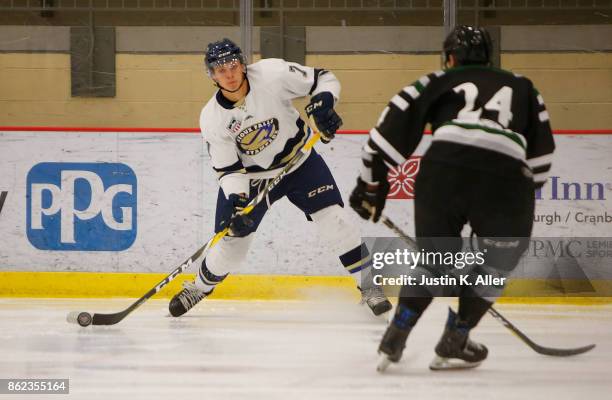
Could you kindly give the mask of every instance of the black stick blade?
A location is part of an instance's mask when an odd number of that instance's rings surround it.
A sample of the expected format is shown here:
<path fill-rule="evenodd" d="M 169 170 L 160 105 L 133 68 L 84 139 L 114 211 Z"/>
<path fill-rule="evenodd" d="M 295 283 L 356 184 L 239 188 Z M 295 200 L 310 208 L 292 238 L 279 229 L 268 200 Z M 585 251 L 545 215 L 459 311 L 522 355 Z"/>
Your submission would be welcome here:
<path fill-rule="evenodd" d="M 128 313 L 122 312 L 111 314 L 99 314 L 97 313 L 93 314 L 92 325 L 113 325 L 119 322 L 126 317 Z"/>
<path fill-rule="evenodd" d="M 594 348 L 596 344 L 593 344 L 576 348 L 569 348 L 565 349 L 546 347 L 539 345 L 532 340 L 502 315 L 493 307 L 490 307 L 488 311 L 493 317 L 499 321 L 516 336 L 536 352 L 543 355 L 559 357 L 564 357 L 576 355 L 588 352 Z"/>
<path fill-rule="evenodd" d="M 546 355 L 548 356 L 565 357 L 577 355 L 585 353 L 591 350 L 597 346 L 595 344 L 591 344 L 586 346 L 575 348 L 570 348 L 564 349 L 544 347 L 539 345 L 531 346 L 533 350 L 540 354 Z"/>

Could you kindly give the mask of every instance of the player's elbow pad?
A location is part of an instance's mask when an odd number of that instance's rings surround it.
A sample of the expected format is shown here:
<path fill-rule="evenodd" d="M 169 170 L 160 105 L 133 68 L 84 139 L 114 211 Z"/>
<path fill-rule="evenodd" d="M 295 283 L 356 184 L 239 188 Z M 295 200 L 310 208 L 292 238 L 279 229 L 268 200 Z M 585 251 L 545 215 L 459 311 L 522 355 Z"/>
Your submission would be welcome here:
<path fill-rule="evenodd" d="M 233 194 L 249 193 L 249 181 L 245 174 L 237 172 L 225 175 L 219 179 L 219 183 L 226 197 L 228 197 Z"/>

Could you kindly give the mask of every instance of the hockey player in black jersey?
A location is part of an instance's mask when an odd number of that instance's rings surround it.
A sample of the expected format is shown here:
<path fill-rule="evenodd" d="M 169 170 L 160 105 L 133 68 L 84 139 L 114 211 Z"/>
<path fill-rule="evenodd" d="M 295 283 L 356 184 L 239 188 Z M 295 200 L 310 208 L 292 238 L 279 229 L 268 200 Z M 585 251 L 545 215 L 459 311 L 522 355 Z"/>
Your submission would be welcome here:
<path fill-rule="evenodd" d="M 461 25 L 452 31 L 444 42 L 445 69 L 424 76 L 395 95 L 383 112 L 376 127 L 371 130 L 369 139 L 363 150 L 363 166 L 355 188 L 350 197 L 350 206 L 364 219 L 379 221 L 389 188 L 386 177 L 389 166 L 401 165 L 419 145 L 426 124 L 430 123 L 433 136 L 431 145 L 422 158 L 420 171 L 415 184 L 415 230 L 419 248 L 429 252 L 460 252 L 463 242 L 460 233 L 467 222 L 478 237 L 478 248 L 486 254 L 485 265 L 475 273 L 505 277 L 515 268 L 528 243 L 532 228 L 534 208 L 534 190 L 544 184 L 550 167 L 554 144 L 547 112 L 542 97 L 527 78 L 490 66 L 491 41 L 486 29 Z M 486 347 L 469 340 L 469 335 L 503 288 L 460 285 L 442 288 L 440 292 L 425 286 L 402 286 L 396 312 L 379 346 L 379 352 L 383 357 L 381 367 L 400 360 L 408 335 L 434 296 L 459 296 L 458 312 L 450 310 L 445 329 L 435 350 L 436 356 L 429 367 L 434 370 L 477 366 L 488 356 Z M 432 276 L 443 273 L 436 265 L 418 265 L 421 274 Z"/>

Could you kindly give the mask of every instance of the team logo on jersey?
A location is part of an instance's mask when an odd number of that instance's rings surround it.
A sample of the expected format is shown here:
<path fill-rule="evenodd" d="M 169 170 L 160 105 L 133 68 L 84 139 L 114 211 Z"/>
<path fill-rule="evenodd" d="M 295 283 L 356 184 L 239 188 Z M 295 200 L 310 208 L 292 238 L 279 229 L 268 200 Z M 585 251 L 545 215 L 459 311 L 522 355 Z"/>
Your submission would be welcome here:
<path fill-rule="evenodd" d="M 277 137 L 279 124 L 277 118 L 272 118 L 265 121 L 254 124 L 243 130 L 237 135 L 236 140 L 238 147 L 243 154 L 250 155 L 254 155 L 259 153 L 271 144 L 273 140 Z"/>

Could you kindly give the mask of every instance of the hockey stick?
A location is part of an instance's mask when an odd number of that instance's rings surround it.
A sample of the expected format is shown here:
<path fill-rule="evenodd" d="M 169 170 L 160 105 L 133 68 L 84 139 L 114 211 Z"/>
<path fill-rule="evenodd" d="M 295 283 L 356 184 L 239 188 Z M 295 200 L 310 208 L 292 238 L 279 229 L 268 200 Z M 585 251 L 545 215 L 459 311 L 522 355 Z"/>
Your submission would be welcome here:
<path fill-rule="evenodd" d="M 490 315 L 491 315 L 534 351 L 540 354 L 559 357 L 565 357 L 585 353 L 595 348 L 595 344 L 574 348 L 564 348 L 566 349 L 546 347 L 539 345 L 533 341 L 496 310 L 494 307 L 490 307 L 488 311 Z M 381 222 L 392 230 L 411 247 L 412 250 L 418 251 L 418 246 L 416 242 L 402 230 L 397 226 L 387 217 L 383 215 L 381 219 Z"/>
<path fill-rule="evenodd" d="M 76 323 L 82 326 L 95 325 L 115 325 L 153 296 L 185 270 L 196 260 L 221 240 L 229 231 L 229 227 L 226 228 L 214 235 L 211 239 L 184 262 L 176 268 L 153 288 L 126 309 L 116 313 L 107 314 L 82 312 L 75 311 L 68 314 L 67 321 L 71 323 Z M 250 213 L 258 203 L 264 200 L 271 190 L 279 184 L 279 183 L 298 162 L 307 154 L 320 138 L 320 133 L 311 127 L 313 135 L 300 150 L 283 168 L 275 178 L 260 192 L 249 203 L 242 211 L 239 215 L 246 215 Z"/>
<path fill-rule="evenodd" d="M 534 342 L 517 328 L 494 308 L 490 307 L 488 311 L 493 317 L 499 321 L 514 334 L 536 352 L 540 354 L 551 356 L 564 357 L 581 354 L 587 352 L 596 347 L 596 345 L 594 344 L 576 348 L 564 348 L 566 349 L 546 347 L 539 345 Z"/>

